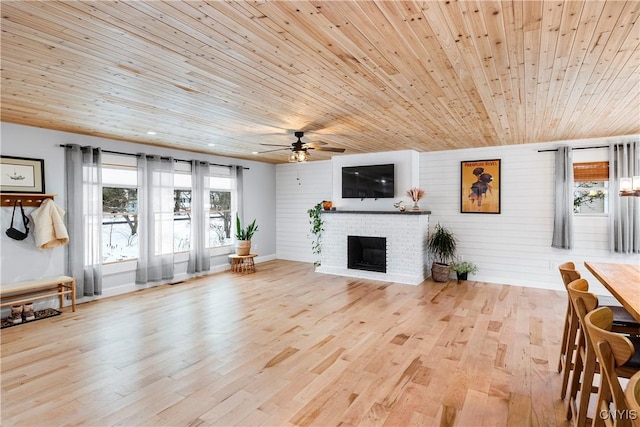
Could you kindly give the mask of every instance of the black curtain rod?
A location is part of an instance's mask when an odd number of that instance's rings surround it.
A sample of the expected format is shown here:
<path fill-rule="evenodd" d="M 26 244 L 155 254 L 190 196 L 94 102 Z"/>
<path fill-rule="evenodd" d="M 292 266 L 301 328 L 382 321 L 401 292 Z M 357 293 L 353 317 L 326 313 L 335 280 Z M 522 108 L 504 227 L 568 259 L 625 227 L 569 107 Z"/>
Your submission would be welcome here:
<path fill-rule="evenodd" d="M 604 148 L 608 148 L 608 146 L 595 146 L 591 147 L 578 147 L 570 148 L 573 150 L 592 149 Z M 555 152 L 559 150 L 556 148 L 557 149 L 538 150 L 539 154 L 541 152 Z"/>
<path fill-rule="evenodd" d="M 123 152 L 108 150 L 102 150 L 102 152 L 112 154 L 139 157 L 139 154 Z M 238 165 L 230 165 L 220 164 L 208 162 L 211 166 L 229 167 L 230 168 Z M 191 160 L 177 159 L 173 158 L 174 161 L 191 163 Z M 72 145 L 66 144 L 60 144 L 60 147 L 66 148 Z M 251 168 L 245 167 L 241 167 L 245 170 L 249 170 Z M 165 159 L 169 159 L 169 157 L 161 156 L 161 158 Z"/>

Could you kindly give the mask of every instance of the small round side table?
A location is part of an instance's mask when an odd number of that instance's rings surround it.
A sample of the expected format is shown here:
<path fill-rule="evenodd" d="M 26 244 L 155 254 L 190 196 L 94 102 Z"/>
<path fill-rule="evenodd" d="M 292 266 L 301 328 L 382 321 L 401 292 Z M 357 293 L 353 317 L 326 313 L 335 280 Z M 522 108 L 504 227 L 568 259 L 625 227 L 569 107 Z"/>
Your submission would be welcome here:
<path fill-rule="evenodd" d="M 229 257 L 231 261 L 231 271 L 235 273 L 255 273 L 255 268 L 254 259 L 258 254 L 239 255 L 235 254 L 230 254 Z"/>

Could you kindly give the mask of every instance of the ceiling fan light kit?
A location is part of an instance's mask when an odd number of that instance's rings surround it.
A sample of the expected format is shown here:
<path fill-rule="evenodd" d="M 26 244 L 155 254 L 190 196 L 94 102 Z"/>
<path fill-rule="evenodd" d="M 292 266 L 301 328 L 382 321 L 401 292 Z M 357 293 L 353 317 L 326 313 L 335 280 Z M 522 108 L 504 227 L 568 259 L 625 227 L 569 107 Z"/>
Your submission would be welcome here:
<path fill-rule="evenodd" d="M 305 162 L 308 160 L 309 156 L 308 152 L 305 150 L 301 151 L 292 151 L 289 157 L 289 162 Z"/>

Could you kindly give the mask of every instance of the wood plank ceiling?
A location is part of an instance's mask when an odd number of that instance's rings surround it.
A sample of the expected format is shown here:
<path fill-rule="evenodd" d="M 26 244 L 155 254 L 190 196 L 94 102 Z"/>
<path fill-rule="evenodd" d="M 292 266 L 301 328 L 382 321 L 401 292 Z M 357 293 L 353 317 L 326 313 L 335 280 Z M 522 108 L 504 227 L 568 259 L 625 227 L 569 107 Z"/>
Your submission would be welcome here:
<path fill-rule="evenodd" d="M 323 141 L 350 154 L 407 149 L 427 151 L 576 139 L 640 133 L 640 38 L 639 1 L 258 1 L 68 1 L 2 1 L 2 70 L 1 107 L 2 121 L 122 140 L 276 163 L 287 162 L 287 151 L 251 154 L 275 148 L 260 143 L 287 145 L 295 141 L 293 130 L 307 131 L 303 141 Z M 335 153 L 313 152 L 310 159 L 326 159 Z"/>

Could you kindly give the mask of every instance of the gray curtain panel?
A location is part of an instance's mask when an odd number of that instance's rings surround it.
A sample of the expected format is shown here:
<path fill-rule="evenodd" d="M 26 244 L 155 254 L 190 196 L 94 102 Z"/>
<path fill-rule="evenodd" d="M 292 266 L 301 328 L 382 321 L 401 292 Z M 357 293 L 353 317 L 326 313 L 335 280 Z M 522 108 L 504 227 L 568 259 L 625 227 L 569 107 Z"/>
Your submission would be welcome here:
<path fill-rule="evenodd" d="M 555 205 L 552 247 L 562 249 L 572 249 L 573 245 L 573 175 L 572 152 L 570 147 L 559 147 L 555 157 Z"/>
<path fill-rule="evenodd" d="M 232 172 L 234 180 L 236 193 L 236 211 L 242 222 L 244 223 L 243 212 L 244 214 L 243 197 L 243 166 L 234 166 Z"/>
<path fill-rule="evenodd" d="M 148 156 L 144 154 L 139 154 L 138 161 L 138 214 L 139 218 L 138 235 L 138 255 L 136 275 L 136 283 L 143 284 L 154 281 L 169 280 L 174 277 L 174 251 L 173 244 L 174 198 L 174 158 L 162 158 L 158 156 Z"/>
<path fill-rule="evenodd" d="M 102 186 L 101 163 L 101 148 L 83 147 L 73 144 L 65 147 L 65 163 L 67 203 L 66 208 L 67 229 L 69 236 L 69 244 L 67 248 L 67 274 L 76 279 L 76 292 L 78 296 L 102 295 Z"/>
<path fill-rule="evenodd" d="M 620 178 L 638 176 L 640 175 L 640 145 L 638 141 L 610 144 L 609 149 L 609 217 L 610 221 L 609 234 L 610 251 L 623 254 L 640 253 L 640 201 L 638 197 L 628 196 L 619 196 L 619 188 Z"/>
<path fill-rule="evenodd" d="M 209 233 L 210 201 L 210 167 L 208 162 L 204 162 L 192 160 L 191 165 L 192 186 L 191 207 L 191 249 L 189 255 L 187 270 L 188 274 L 202 273 L 209 272 L 210 266 Z"/>

